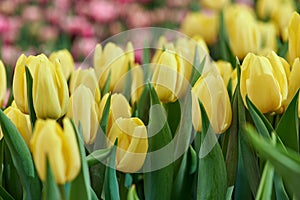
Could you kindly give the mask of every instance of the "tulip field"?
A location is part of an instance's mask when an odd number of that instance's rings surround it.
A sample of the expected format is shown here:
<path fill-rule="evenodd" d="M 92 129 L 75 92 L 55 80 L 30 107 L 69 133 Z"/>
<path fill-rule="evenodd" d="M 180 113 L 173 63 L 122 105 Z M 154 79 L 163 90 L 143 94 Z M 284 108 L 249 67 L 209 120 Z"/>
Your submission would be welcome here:
<path fill-rule="evenodd" d="M 300 102 L 300 1 L 295 0 L 95 0 L 0 0 L 0 200 L 40 200 L 98 200 L 180 200 L 184 199 L 211 200 L 295 200 L 300 199 L 300 138 L 299 134 Z"/>

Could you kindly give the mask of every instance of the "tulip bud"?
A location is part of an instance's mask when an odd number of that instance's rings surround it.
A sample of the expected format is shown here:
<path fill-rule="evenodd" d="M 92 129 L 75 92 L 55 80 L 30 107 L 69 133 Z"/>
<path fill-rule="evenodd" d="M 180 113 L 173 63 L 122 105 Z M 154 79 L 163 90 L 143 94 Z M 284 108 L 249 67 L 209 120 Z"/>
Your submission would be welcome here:
<path fill-rule="evenodd" d="M 228 129 L 231 123 L 232 117 L 232 113 L 230 101 L 228 93 L 226 87 L 222 78 L 219 74 L 214 72 L 213 70 L 202 75 L 197 81 L 192 89 L 192 110 L 194 111 L 192 117 L 193 117 L 192 121 L 194 128 L 198 131 L 202 130 L 201 114 L 200 109 L 198 102 L 198 98 L 203 105 L 205 109 L 213 129 L 215 133 L 222 133 Z"/>
<path fill-rule="evenodd" d="M 162 102 L 172 102 L 176 101 L 179 97 L 179 93 L 183 91 L 181 91 L 183 85 L 184 79 L 184 65 L 183 60 L 180 54 L 175 53 L 168 50 L 166 50 L 160 55 L 158 63 L 155 68 L 153 73 L 152 82 L 155 89 L 159 98 Z"/>
<path fill-rule="evenodd" d="M 288 54 L 290 63 L 292 63 L 293 62 L 295 58 L 299 58 L 300 56 L 300 49 L 299 45 L 300 35 L 300 16 L 298 13 L 294 12 L 291 19 L 290 20 L 288 28 Z"/>
<path fill-rule="evenodd" d="M 17 105 L 12 104 L 12 106 L 10 106 L 4 110 L 4 114 L 9 118 L 16 127 L 23 138 L 26 144 L 29 146 L 29 143 L 32 135 L 30 118 L 29 115 L 27 115 L 21 112 L 16 106 Z M 0 127 L 0 131 L 1 133 L 1 129 Z"/>
<path fill-rule="evenodd" d="M 69 85 L 70 94 L 73 94 L 76 89 L 79 85 L 83 85 L 90 89 L 92 93 L 95 98 L 96 103 L 99 104 L 101 96 L 99 87 L 95 72 L 95 71 L 93 68 L 85 69 L 78 68 L 77 70 L 72 73 Z"/>
<path fill-rule="evenodd" d="M 139 170 L 143 165 L 147 154 L 148 146 L 147 132 L 146 128 L 144 124 L 140 119 L 136 118 L 118 118 L 113 124 L 108 134 L 109 141 L 111 146 L 118 137 L 118 146 L 116 154 L 116 169 L 123 172 L 129 173 L 133 173 Z"/>
<path fill-rule="evenodd" d="M 38 118 L 48 118 L 46 117 L 57 119 L 64 115 L 66 113 L 69 99 L 67 83 L 64 77 L 63 78 L 62 70 L 58 61 L 53 65 L 44 54 L 41 54 L 37 56 L 29 56 L 28 59 L 25 55 L 21 55 L 18 60 L 16 65 L 15 72 L 13 80 L 13 92 L 16 104 L 20 110 L 24 113 L 29 114 L 28 107 L 26 81 L 25 66 L 27 66 L 33 78 L 33 89 L 32 93 L 33 103 L 36 114 Z"/>
<path fill-rule="evenodd" d="M 64 76 L 66 79 L 67 80 L 74 70 L 74 62 L 73 58 L 71 54 L 67 49 L 63 49 L 63 50 L 56 51 L 52 53 L 51 54 L 49 58 L 50 61 L 54 64 L 55 64 L 55 60 L 57 60 L 58 59 L 61 65 Z"/>
<path fill-rule="evenodd" d="M 0 59 L 0 109 L 3 106 L 6 94 L 7 86 L 6 72 L 5 67 L 2 61 Z"/>
<path fill-rule="evenodd" d="M 273 52 L 267 57 L 259 56 L 249 53 L 245 58 L 243 62 L 241 67 L 240 90 L 245 106 L 247 102 L 245 98 L 247 94 L 249 98 L 258 109 L 263 113 L 278 111 L 282 107 L 282 102 L 287 96 L 287 80 L 285 72 L 283 65 L 277 55 Z M 265 84 L 260 84 L 263 82 Z"/>
<path fill-rule="evenodd" d="M 33 93 L 32 91 L 34 109 L 38 118 L 50 118 L 57 119 L 64 115 L 67 111 L 69 98 L 67 82 L 63 75 L 61 67 L 58 61 L 54 64 L 53 64 L 43 55 L 35 57 L 40 60 L 36 67 L 33 77 Z"/>
<path fill-rule="evenodd" d="M 36 122 L 34 131 L 33 136 L 30 142 L 31 150 L 33 157 L 34 162 L 39 176 L 42 181 L 45 181 L 47 168 L 46 167 L 46 159 L 48 159 L 55 181 L 59 184 L 63 184 L 72 180 L 76 177 L 80 170 L 81 164 L 79 151 L 76 136 L 70 120 L 64 117 L 63 122 L 63 128 L 54 120 L 49 119 L 45 120 L 38 119 Z"/>
<path fill-rule="evenodd" d="M 219 26 L 219 19 L 218 14 L 219 13 L 211 11 L 213 12 L 188 13 L 184 19 L 181 25 L 181 31 L 185 34 L 191 37 L 199 35 L 200 36 L 209 44 L 213 44 L 217 39 L 218 32 Z"/>
<path fill-rule="evenodd" d="M 219 72 L 224 82 L 225 86 L 227 86 L 229 81 L 231 77 L 232 72 L 232 70 L 233 72 L 232 67 L 230 63 L 226 61 L 224 61 L 220 60 L 216 62 L 216 65 Z"/>
<path fill-rule="evenodd" d="M 83 136 L 85 144 L 90 144 L 94 142 L 98 128 L 99 124 L 98 107 L 98 105 L 90 89 L 86 87 L 86 86 L 82 84 L 77 87 L 72 95 L 71 94 L 69 106 L 67 114 L 68 117 L 73 119 L 76 125 L 79 126 L 79 122 L 81 124 L 83 132 Z"/>
<path fill-rule="evenodd" d="M 126 118 L 132 117 L 131 116 L 131 114 L 132 110 L 126 98 L 121 94 L 116 93 L 111 95 L 111 100 L 108 119 L 107 131 L 108 133 L 114 121 L 121 117 Z M 101 121 L 103 114 L 105 105 L 110 94 L 108 93 L 106 94 L 105 94 L 101 100 L 99 108 L 100 118 Z"/>
<path fill-rule="evenodd" d="M 252 52 L 256 53 L 259 51 L 261 44 L 261 38 L 257 23 L 252 12 L 248 8 L 241 6 L 232 6 L 225 10 L 225 15 L 226 31 L 227 29 L 230 45 L 230 46 L 234 54 L 240 59 L 244 58 L 248 52 Z"/>
<path fill-rule="evenodd" d="M 110 91 L 121 92 L 123 88 L 115 88 L 116 84 L 119 82 L 121 77 L 128 71 L 128 66 L 134 66 L 134 51 L 131 43 L 129 42 L 127 45 L 125 52 L 119 47 L 114 44 L 115 43 L 110 43 L 106 44 L 103 50 L 101 44 L 97 45 L 94 54 L 94 64 L 99 82 L 100 87 L 103 88 L 108 78 L 109 73 L 111 73 L 110 78 Z M 123 85 L 125 84 L 120 84 Z"/>

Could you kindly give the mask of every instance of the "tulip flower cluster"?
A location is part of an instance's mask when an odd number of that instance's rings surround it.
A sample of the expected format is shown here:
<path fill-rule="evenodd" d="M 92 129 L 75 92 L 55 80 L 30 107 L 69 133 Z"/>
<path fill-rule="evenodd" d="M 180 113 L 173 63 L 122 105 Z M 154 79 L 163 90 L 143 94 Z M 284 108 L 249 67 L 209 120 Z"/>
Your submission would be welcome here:
<path fill-rule="evenodd" d="M 174 31 L 152 28 L 132 31 L 95 45 L 93 53 L 80 67 L 75 67 L 73 54 L 66 49 L 34 55 L 21 54 L 16 62 L 11 82 L 8 68 L 0 60 L 0 199 L 168 199 L 300 199 L 298 185 L 300 178 L 300 141 L 299 136 L 300 100 L 299 90 L 300 86 L 300 17 L 293 0 L 278 1 L 258 0 L 255 4 L 233 3 L 227 0 L 199 0 L 200 11 L 187 14 L 181 25 L 181 29 L 188 37 Z M 97 15 L 96 1 L 89 1 L 95 8 L 82 12 L 96 21 L 107 20 L 111 22 L 116 16 Z M 141 39 L 144 46 L 139 45 Z"/>

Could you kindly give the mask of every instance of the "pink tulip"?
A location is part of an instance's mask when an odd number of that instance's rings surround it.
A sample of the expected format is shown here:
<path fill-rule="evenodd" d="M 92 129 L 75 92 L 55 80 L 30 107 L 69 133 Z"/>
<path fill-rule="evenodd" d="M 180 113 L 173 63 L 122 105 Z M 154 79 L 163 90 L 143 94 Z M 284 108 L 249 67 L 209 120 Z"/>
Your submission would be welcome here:
<path fill-rule="evenodd" d="M 93 0 L 95 1 L 90 2 L 89 7 L 89 14 L 92 18 L 98 22 L 103 23 L 107 23 L 113 21 L 118 15 L 117 11 L 116 10 L 116 5 L 108 1 L 99 1 Z"/>

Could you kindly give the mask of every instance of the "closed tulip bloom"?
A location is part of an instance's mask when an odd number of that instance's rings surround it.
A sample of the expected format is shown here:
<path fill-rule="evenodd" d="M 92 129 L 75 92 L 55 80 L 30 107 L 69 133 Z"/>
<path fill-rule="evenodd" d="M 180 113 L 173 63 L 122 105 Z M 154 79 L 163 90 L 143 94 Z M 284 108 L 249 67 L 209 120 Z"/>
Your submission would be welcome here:
<path fill-rule="evenodd" d="M 147 154 L 148 146 L 147 131 L 145 126 L 141 120 L 137 118 L 118 118 L 114 123 L 110 131 L 109 132 L 108 137 L 111 146 L 118 137 L 118 146 L 116 154 L 116 169 L 123 172 L 129 173 L 133 173 L 139 170 L 143 165 Z"/>
<path fill-rule="evenodd" d="M 5 99 L 7 87 L 7 85 L 6 72 L 5 67 L 2 61 L 0 59 L 0 108 L 2 107 Z"/>
<path fill-rule="evenodd" d="M 33 157 L 34 162 L 39 176 L 42 181 L 45 181 L 46 177 L 47 168 L 46 167 L 46 158 L 48 159 L 55 181 L 59 184 L 63 184 L 67 182 L 71 181 L 78 175 L 81 166 L 80 157 L 76 136 L 70 120 L 64 117 L 63 122 L 63 128 L 54 120 L 49 119 L 45 120 L 39 119 L 36 122 L 33 137 L 30 142 L 31 150 Z"/>
<path fill-rule="evenodd" d="M 253 14 L 249 9 L 242 6 L 233 6 L 226 9 L 225 14 L 225 22 L 231 48 L 233 52 L 239 59 L 243 59 L 249 51 L 250 52 L 256 53 L 260 50 L 261 42 L 261 37 L 258 26 Z"/>
<path fill-rule="evenodd" d="M 126 118 L 130 118 L 132 114 L 132 110 L 127 100 L 124 95 L 117 93 L 111 95 L 111 99 L 108 119 L 107 131 L 108 133 L 114 121 L 121 117 Z M 103 114 L 105 105 L 110 94 L 108 93 L 106 94 L 105 94 L 101 100 L 99 108 L 100 118 L 101 121 Z"/>
<path fill-rule="evenodd" d="M 24 113 L 29 114 L 28 108 L 27 93 L 25 66 L 27 66 L 33 78 L 33 90 L 32 94 L 34 107 L 36 114 L 38 118 L 51 118 L 58 119 L 66 113 L 69 99 L 67 83 L 63 75 L 62 70 L 58 61 L 53 65 L 44 54 L 41 54 L 37 56 L 29 56 L 28 58 L 24 55 L 20 56 L 16 64 L 15 72 L 13 80 L 13 91 L 14 97 L 16 104 L 20 110 Z"/>
<path fill-rule="evenodd" d="M 290 20 L 288 28 L 288 45 L 289 49 L 288 50 L 288 54 L 290 62 L 291 63 L 293 62 L 295 58 L 299 58 L 300 56 L 300 48 L 299 44 L 300 36 L 300 16 L 298 13 L 294 12 L 292 17 Z"/>
<path fill-rule="evenodd" d="M 205 42 L 209 44 L 213 44 L 217 39 L 218 32 L 219 26 L 219 17 L 217 12 L 212 11 L 210 12 L 194 12 L 188 13 L 184 19 L 183 20 L 181 26 L 181 31 L 185 34 L 191 37 L 198 36 L 198 35 L 202 37 L 205 41 Z"/>
<path fill-rule="evenodd" d="M 55 64 L 55 60 L 57 60 L 58 59 L 61 65 L 62 70 L 65 78 L 68 79 L 74 70 L 74 66 L 75 67 L 73 58 L 71 54 L 67 49 L 63 49 L 63 50 L 56 51 L 50 54 L 49 58 L 52 63 Z"/>
<path fill-rule="evenodd" d="M 152 82 L 155 89 L 159 98 L 162 102 L 172 102 L 176 101 L 179 97 L 179 93 L 181 93 L 181 91 L 184 81 L 184 72 L 185 68 L 182 56 L 180 54 L 166 50 L 160 55 L 157 65 L 155 65 L 154 74 L 153 72 Z"/>
<path fill-rule="evenodd" d="M 64 115 L 67 111 L 68 107 L 69 95 L 67 83 L 65 79 L 59 62 L 57 61 L 53 65 L 44 55 L 40 55 L 36 58 L 40 60 L 36 67 L 33 77 L 33 92 L 32 94 L 33 98 L 33 102 L 35 111 L 38 118 L 50 118 L 57 119 Z"/>
<path fill-rule="evenodd" d="M 213 129 L 215 133 L 222 133 L 228 129 L 231 123 L 232 117 L 232 113 L 230 101 L 228 93 L 226 87 L 222 78 L 217 72 L 212 71 L 204 74 L 199 78 L 192 89 L 192 105 L 193 115 L 193 125 L 196 130 L 200 131 L 202 130 L 201 121 L 201 115 L 200 108 L 198 102 L 198 98 L 203 105 L 205 109 Z"/>
<path fill-rule="evenodd" d="M 264 19 L 270 19 L 273 14 L 275 9 L 277 9 L 280 3 L 279 0 L 258 0 L 256 4 L 257 15 L 261 18 Z"/>
<path fill-rule="evenodd" d="M 79 85 L 84 85 L 91 90 L 92 93 L 98 105 L 100 102 L 101 95 L 98 83 L 96 76 L 95 70 L 93 68 L 85 69 L 78 68 L 77 70 L 72 73 L 69 85 L 70 94 L 73 94 L 76 89 Z"/>
<path fill-rule="evenodd" d="M 12 104 L 12 106 L 10 106 L 4 110 L 4 114 L 9 118 L 16 127 L 23 138 L 26 144 L 29 146 L 29 143 L 32 135 L 30 118 L 29 115 L 27 115 L 23 113 L 17 108 L 15 104 Z M 1 129 L 0 131 L 1 133 Z"/>
<path fill-rule="evenodd" d="M 98 105 L 90 89 L 88 88 L 84 85 L 79 85 L 71 96 L 70 99 L 69 108 L 67 114 L 68 117 L 73 119 L 77 127 L 80 123 L 81 124 L 83 132 L 83 136 L 85 144 L 90 144 L 94 142 L 98 128 L 99 124 L 98 107 Z"/>
<path fill-rule="evenodd" d="M 230 63 L 226 61 L 224 61 L 220 60 L 216 62 L 216 66 L 224 82 L 225 86 L 227 86 L 231 77 L 232 71 L 233 71 L 232 67 Z"/>
<path fill-rule="evenodd" d="M 247 94 L 249 98 L 259 110 L 263 113 L 278 111 L 282 105 L 282 101 L 286 98 L 287 94 L 287 83 L 285 71 L 283 66 L 281 62 L 273 58 L 274 54 L 269 56 L 269 60 L 267 57 L 259 56 L 249 53 L 245 58 L 242 64 L 241 68 L 240 89 L 241 95 L 246 106 L 245 98 Z"/>
<path fill-rule="evenodd" d="M 109 43 L 105 45 L 104 49 L 102 51 L 102 47 L 99 43 L 96 47 L 94 54 L 94 66 L 96 70 L 97 76 L 99 80 L 99 85 L 102 89 L 108 79 L 109 72 L 111 73 L 110 78 L 110 91 L 121 92 L 123 88 L 114 88 L 119 81 L 125 79 L 119 79 L 124 75 L 125 75 L 128 70 L 129 65 L 132 67 L 134 64 L 134 52 L 132 44 L 129 42 L 127 45 L 125 52 L 119 47 L 113 43 Z"/>

